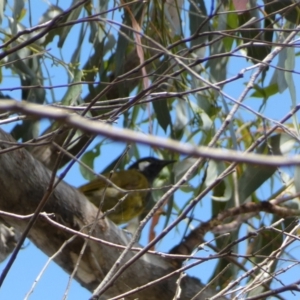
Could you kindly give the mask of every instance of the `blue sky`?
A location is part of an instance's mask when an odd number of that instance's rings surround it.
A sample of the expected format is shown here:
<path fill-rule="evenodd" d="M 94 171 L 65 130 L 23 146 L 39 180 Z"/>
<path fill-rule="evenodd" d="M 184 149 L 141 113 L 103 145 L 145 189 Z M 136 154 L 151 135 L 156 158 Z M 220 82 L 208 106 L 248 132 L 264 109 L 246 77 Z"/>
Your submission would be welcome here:
<path fill-rule="evenodd" d="M 49 259 L 28 240 L 27 240 L 5 281 L 3 286 L 0 290 L 0 299 L 23 299 L 46 262 Z M 62 299 L 68 282 L 69 276 L 56 265 L 51 263 L 38 283 L 33 293 L 30 298 L 34 300 L 39 299 Z M 287 89 L 283 94 L 276 95 L 269 100 L 267 108 L 262 112 L 270 117 L 279 120 L 290 111 L 291 107 L 290 96 Z M 96 161 L 96 171 L 100 172 L 104 162 L 109 163 L 123 151 L 124 145 L 120 143 L 116 143 L 101 149 L 101 155 Z M 229 84 L 225 87 L 225 91 L 236 100 L 243 90 L 252 72 L 247 72 L 244 77 L 239 80 Z M 158 249 L 162 251 L 167 251 L 181 239 L 185 226 L 183 225 L 179 228 L 179 232 L 172 231 L 162 242 L 158 244 Z M 198 277 L 204 282 L 208 279 L 212 272 L 215 262 L 211 261 L 201 265 L 188 272 L 191 275 Z M 87 299 L 90 293 L 79 285 L 76 281 L 73 280 L 68 299 Z M 79 186 L 85 182 L 79 171 L 78 165 L 74 165 L 73 169 L 66 176 L 65 181 L 75 186 Z M 37 24 L 41 13 L 47 9 L 47 4 L 40 0 L 32 2 L 32 10 L 33 14 L 32 23 L 33 25 Z M 198 207 L 198 214 L 202 221 L 206 221 L 211 211 L 211 200 L 207 196 Z M 246 63 L 244 59 L 240 58 L 229 64 L 228 71 L 228 76 L 234 76 L 243 68 L 250 65 L 250 63 Z M 16 76 L 11 76 L 5 69 L 1 88 L 10 88 L 19 86 L 19 81 Z M 62 84 L 62 75 L 60 72 L 60 68 L 53 65 L 49 66 L 55 75 L 52 79 L 52 85 Z M 257 110 L 261 104 L 261 100 L 254 98 L 248 97 L 244 103 L 252 108 Z M 288 282 L 293 281 L 299 269 L 293 268 L 284 279 Z M 254 115 L 242 108 L 240 113 L 247 120 L 251 120 L 256 119 Z M 142 156 L 153 155 L 153 151 L 147 147 L 139 147 Z M 16 99 L 20 99 L 20 90 L 13 91 L 5 91 L 4 94 L 8 94 Z M 59 56 L 59 52 L 56 47 L 57 39 L 56 39 L 49 49 L 50 53 Z M 176 203 L 180 204 L 183 197 L 188 197 L 182 192 L 178 192 L 175 196 Z M 55 90 L 56 99 L 60 99 L 64 94 L 65 88 Z M 65 48 L 62 51 L 62 57 L 67 58 L 71 49 Z M 61 2 L 58 4 L 64 8 L 69 7 L 70 1 Z M 202 177 L 198 176 L 193 180 L 192 184 L 198 185 Z M 267 197 L 267 188 L 262 188 L 260 192 L 263 196 Z M 198 255 L 207 256 L 210 250 L 206 249 Z M 67 45 L 75 37 L 73 32 L 66 42 Z M 141 239 L 143 245 L 147 242 L 147 236 L 143 235 Z M 6 131 L 10 130 L 11 126 L 2 126 Z M 163 227 L 162 223 L 156 228 L 157 232 Z M 47 121 L 42 121 L 42 127 L 47 126 Z M 0 271 L 2 270 L 6 262 L 0 264 Z M 213 235 L 208 235 L 207 240 L 211 239 Z M 295 69 L 299 70 L 299 61 Z M 299 87 L 297 86 L 297 95 L 299 95 Z M 294 76 L 295 83 L 299 78 Z M 289 293 L 290 300 L 294 297 Z M 95 143 L 101 140 L 99 137 Z M 47 90 L 48 96 L 51 91 Z M 159 132 L 160 136 L 165 133 Z M 1 25 L 5 27 L 5 22 Z M 271 79 L 267 77 L 267 81 Z M 145 232 L 148 232 L 147 227 Z M 26 24 L 26 17 L 24 21 Z"/>

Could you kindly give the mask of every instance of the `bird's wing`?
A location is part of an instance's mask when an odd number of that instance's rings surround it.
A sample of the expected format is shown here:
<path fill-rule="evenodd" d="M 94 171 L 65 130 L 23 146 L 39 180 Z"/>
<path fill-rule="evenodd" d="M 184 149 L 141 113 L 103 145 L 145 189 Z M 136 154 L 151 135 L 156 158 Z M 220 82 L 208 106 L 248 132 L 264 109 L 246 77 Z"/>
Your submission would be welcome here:
<path fill-rule="evenodd" d="M 142 173 L 137 170 L 133 169 L 129 169 L 131 170 L 121 171 L 115 174 L 118 176 L 112 177 L 112 182 L 121 188 L 127 190 L 132 190 L 145 189 L 149 188 L 149 184 L 147 179 Z"/>
<path fill-rule="evenodd" d="M 137 170 L 134 169 L 130 170 L 126 170 L 113 173 L 112 175 L 108 174 L 104 174 L 108 179 L 121 189 L 128 190 L 132 190 L 145 189 L 149 188 L 149 184 L 147 178 L 141 173 Z M 92 194 L 96 191 L 102 190 L 105 188 L 115 189 L 111 185 L 101 178 L 98 178 L 82 186 L 78 190 L 87 195 Z"/>

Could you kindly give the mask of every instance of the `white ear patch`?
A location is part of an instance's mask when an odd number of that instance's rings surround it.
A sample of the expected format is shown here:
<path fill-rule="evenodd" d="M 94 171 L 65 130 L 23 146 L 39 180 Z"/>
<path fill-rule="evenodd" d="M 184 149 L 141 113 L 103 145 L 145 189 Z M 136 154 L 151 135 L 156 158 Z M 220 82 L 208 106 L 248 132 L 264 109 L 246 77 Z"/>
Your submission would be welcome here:
<path fill-rule="evenodd" d="M 138 165 L 138 169 L 142 172 L 146 169 L 148 168 L 148 167 L 151 163 L 147 161 L 142 161 L 144 162 L 140 162 Z"/>

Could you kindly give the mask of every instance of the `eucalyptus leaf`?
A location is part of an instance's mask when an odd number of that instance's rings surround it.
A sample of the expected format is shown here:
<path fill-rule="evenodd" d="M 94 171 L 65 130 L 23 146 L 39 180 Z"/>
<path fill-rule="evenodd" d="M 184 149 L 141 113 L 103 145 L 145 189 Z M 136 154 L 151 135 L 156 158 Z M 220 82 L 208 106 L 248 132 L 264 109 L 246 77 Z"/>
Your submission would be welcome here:
<path fill-rule="evenodd" d="M 265 6 L 268 10 L 268 14 L 274 13 L 278 13 L 288 20 L 289 21 L 294 24 L 299 24 L 300 22 L 300 7 L 299 3 L 297 6 L 294 5 L 296 1 L 290 0 L 264 0 Z"/>
<path fill-rule="evenodd" d="M 60 26 L 62 27 L 55 28 L 48 33 L 45 38 L 43 45 L 46 45 L 53 41 L 54 37 L 58 35 L 59 39 L 57 45 L 60 48 L 62 48 L 67 37 L 69 33 L 72 28 L 72 26 Z M 66 22 L 72 21 L 76 21 L 78 18 L 83 8 L 83 6 L 79 6 L 71 11 L 68 15 L 63 16 L 63 17 L 60 21 L 62 24 Z M 53 15 L 58 16 L 62 10 L 59 7 L 55 6 L 51 6 L 43 16 L 43 21 L 52 16 Z M 79 2 L 77 0 L 73 0 L 71 6 L 75 5 Z"/>
<path fill-rule="evenodd" d="M 187 115 L 187 111 L 186 104 L 184 101 L 178 101 L 178 104 L 177 102 L 175 107 L 176 113 L 176 117 L 175 122 L 173 126 L 174 130 L 181 130 L 189 123 L 189 119 Z"/>
<path fill-rule="evenodd" d="M 209 69 L 210 71 L 210 81 L 215 82 L 219 82 L 225 80 L 226 76 L 227 64 L 228 58 L 225 56 L 220 56 L 217 54 L 226 52 L 223 41 L 219 40 L 218 40 L 213 43 L 210 44 L 210 55 L 212 56 L 217 55 L 217 57 L 213 59 L 209 59 L 206 65 L 205 69 Z M 218 31 L 222 31 L 227 29 L 227 25 L 226 14 L 220 14 L 218 18 L 218 25 L 216 29 Z M 221 10 L 225 10 L 222 3 L 221 5 L 220 3 L 220 8 Z M 211 39 L 217 38 L 217 36 L 212 34 L 211 35 Z M 213 91 L 216 95 L 216 91 L 213 90 Z"/>
<path fill-rule="evenodd" d="M 208 161 L 208 166 L 206 172 L 205 185 L 208 186 L 212 185 L 216 180 L 219 175 L 224 171 L 226 167 L 224 163 L 225 162 L 220 162 L 212 160 Z M 226 202 L 231 199 L 232 193 L 232 187 L 229 181 L 228 177 L 225 177 L 222 182 L 223 186 L 222 192 L 221 193 L 217 193 L 215 188 L 214 194 L 212 195 L 212 199 L 216 201 Z"/>
<path fill-rule="evenodd" d="M 81 161 L 92 169 L 94 170 L 94 162 L 96 158 L 98 158 L 101 152 L 101 147 L 102 143 L 97 144 L 92 150 L 88 151 L 82 156 Z M 79 165 L 80 171 L 81 173 L 84 178 L 90 181 L 94 179 L 95 179 L 95 175 L 88 170 L 82 165 L 81 164 Z"/>
<path fill-rule="evenodd" d="M 278 168 L 269 166 L 270 167 L 255 165 L 247 165 L 242 175 L 238 181 L 238 187 L 239 199 L 241 204 L 245 202 L 247 198 L 253 194 L 262 184 L 273 176 L 277 169 Z M 262 154 L 277 155 L 281 155 L 287 153 L 292 149 L 295 142 L 293 138 L 285 134 L 283 135 L 279 134 L 275 135 L 268 139 L 267 143 L 265 142 L 258 148 L 257 153 Z"/>
<path fill-rule="evenodd" d="M 60 32 L 59 35 L 59 40 L 57 46 L 60 48 L 62 48 L 67 37 L 69 33 L 72 28 L 72 26 L 66 26 L 62 27 Z M 67 22 L 73 21 L 77 20 L 82 10 L 83 6 L 80 6 L 74 9 L 69 13 L 64 21 Z M 73 0 L 71 6 L 75 5 L 79 2 L 77 0 Z"/>
<path fill-rule="evenodd" d="M 251 94 L 251 97 L 263 98 L 267 99 L 271 96 L 276 94 L 279 92 L 278 85 L 277 83 L 271 83 L 271 84 L 265 87 L 260 87 L 259 85 L 255 84 L 253 87 L 253 88 L 255 91 L 255 92 Z"/>
<path fill-rule="evenodd" d="M 247 48 L 247 56 L 251 58 L 254 63 L 262 60 L 271 52 L 271 48 L 268 44 L 264 42 L 265 37 L 263 33 L 265 28 L 261 28 L 261 22 L 259 22 L 260 18 L 260 10 L 257 5 L 257 1 L 250 0 L 247 4 L 249 8 L 238 15 L 239 21 L 239 25 L 243 27 L 240 33 L 244 39 L 244 43 L 249 44 Z"/>
<path fill-rule="evenodd" d="M 283 93 L 286 89 L 288 86 L 285 75 L 285 62 L 287 58 L 287 48 L 285 48 L 279 53 L 278 58 L 277 68 L 275 69 L 274 73 L 270 82 L 270 85 L 278 84 L 277 85 L 280 93 Z"/>
<path fill-rule="evenodd" d="M 4 14 L 5 6 L 7 3 L 7 1 L 5 0 L 1 1 L 0 2 L 0 24 L 2 23 Z"/>
<path fill-rule="evenodd" d="M 295 68 L 295 50 L 289 47 L 286 49 L 287 53 L 287 57 L 285 61 L 285 70 L 290 70 L 285 72 L 284 73 L 285 77 L 288 87 L 291 98 L 292 103 L 292 107 L 295 108 L 297 104 L 297 100 L 296 93 L 295 85 L 293 77 L 293 73 L 289 71 L 293 71 Z M 299 124 L 298 119 L 296 115 L 292 116 L 294 127 L 297 131 L 298 137 L 299 135 Z"/>
<path fill-rule="evenodd" d="M 167 102 L 166 100 L 162 100 L 160 101 L 155 101 L 153 102 L 153 106 L 156 116 L 156 118 L 159 124 L 166 133 L 166 131 L 169 125 L 171 125 L 171 118 Z"/>
<path fill-rule="evenodd" d="M 211 119 L 208 114 L 195 103 L 190 101 L 189 103 L 194 113 L 201 118 L 202 126 L 201 125 L 201 130 L 206 131 L 204 132 L 210 131 L 213 125 L 213 123 Z"/>
<path fill-rule="evenodd" d="M 15 21 L 20 21 L 20 18 L 25 5 L 25 1 L 23 0 L 16 0 L 18 1 L 14 1 L 13 10 L 13 17 Z"/>
<path fill-rule="evenodd" d="M 188 170 L 188 169 L 199 159 L 190 157 L 179 161 L 174 164 L 173 165 L 173 172 L 175 180 L 176 183 Z"/>
<path fill-rule="evenodd" d="M 300 193 L 300 166 L 295 166 L 294 177 L 295 192 L 298 193 Z"/>
<path fill-rule="evenodd" d="M 279 150 L 281 155 L 286 155 L 290 154 L 290 153 L 293 149 L 296 143 L 296 142 L 295 138 L 292 137 L 288 134 L 282 133 L 284 134 L 280 134 L 280 139 Z"/>
<path fill-rule="evenodd" d="M 285 78 L 288 85 L 289 90 L 291 97 L 293 107 L 295 107 L 297 103 L 296 96 L 295 86 L 292 74 L 292 72 L 290 72 L 286 71 L 285 73 L 284 71 Z M 285 69 L 291 71 L 293 71 L 295 68 L 295 50 L 292 48 L 287 48 L 287 56 L 285 62 Z M 297 125 L 296 128 L 298 127 Z"/>
<path fill-rule="evenodd" d="M 105 31 L 105 27 L 102 23 L 98 22 L 91 22 L 89 23 L 90 29 L 89 43 L 102 43 L 106 37 L 107 36 L 107 32 Z M 109 0 L 99 0 L 101 1 L 97 1 L 98 6 L 96 9 L 97 13 L 100 13 L 102 19 L 105 19 L 107 16 L 108 7 L 109 3 Z M 90 6 L 87 6 L 86 9 L 88 13 L 89 16 L 92 16 L 93 12 L 92 6 L 90 10 Z"/>
<path fill-rule="evenodd" d="M 63 8 L 62 10 L 60 7 L 53 5 L 51 5 L 48 9 L 41 17 L 39 21 L 39 23 L 40 25 L 52 20 L 52 19 L 56 17 L 63 12 Z M 38 43 L 45 46 L 46 45 L 50 43 L 54 38 L 57 34 L 58 36 L 61 31 L 61 28 L 57 28 L 53 30 L 52 30 L 44 36 L 38 40 Z"/>
<path fill-rule="evenodd" d="M 185 1 L 181 0 L 166 0 L 164 10 L 166 17 L 168 20 L 172 29 L 172 36 L 177 35 L 181 35 L 182 31 L 181 25 L 182 25 L 181 17 L 180 14 L 181 9 L 182 11 L 183 2 Z"/>
<path fill-rule="evenodd" d="M 199 34 L 197 39 L 193 39 L 191 42 L 191 47 L 204 43 L 207 41 L 208 37 L 207 35 L 201 35 L 201 32 L 208 32 L 209 30 L 209 22 L 207 22 L 207 12 L 205 4 L 205 1 L 201 0 L 197 0 L 193 1 L 190 1 L 189 16 L 189 26 L 191 34 L 195 34 L 198 30 L 200 34 Z M 205 52 L 205 47 L 196 50 L 196 53 L 198 57 L 203 57 Z"/>
<path fill-rule="evenodd" d="M 75 105 L 81 103 L 81 98 L 82 86 L 81 81 L 83 74 L 81 70 L 76 70 L 74 75 L 74 79 L 72 83 L 75 83 L 69 87 L 67 91 L 62 100 L 62 104 L 65 105 Z"/>

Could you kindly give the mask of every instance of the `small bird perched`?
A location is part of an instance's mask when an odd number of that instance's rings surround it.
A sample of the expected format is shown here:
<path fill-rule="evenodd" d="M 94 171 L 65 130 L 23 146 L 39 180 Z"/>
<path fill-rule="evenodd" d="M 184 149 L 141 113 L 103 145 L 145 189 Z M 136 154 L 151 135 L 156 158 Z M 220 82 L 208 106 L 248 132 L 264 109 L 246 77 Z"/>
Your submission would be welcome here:
<path fill-rule="evenodd" d="M 148 201 L 151 199 L 151 192 L 145 190 L 152 187 L 153 182 L 163 168 L 167 165 L 176 162 L 173 160 L 161 160 L 151 157 L 146 157 L 137 161 L 128 168 L 128 170 L 123 170 L 112 173 L 112 175 L 108 174 L 102 174 L 107 178 L 115 185 L 124 190 L 129 190 L 132 192 L 125 193 L 119 190 L 100 178 L 98 178 L 83 186 L 79 187 L 79 191 L 83 193 L 92 203 L 98 207 L 103 197 L 103 193 L 105 192 L 103 203 L 101 210 L 104 212 L 115 207 L 121 199 L 125 196 L 125 199 L 113 210 L 107 215 L 114 223 L 119 224 L 127 222 L 143 213 Z"/>

